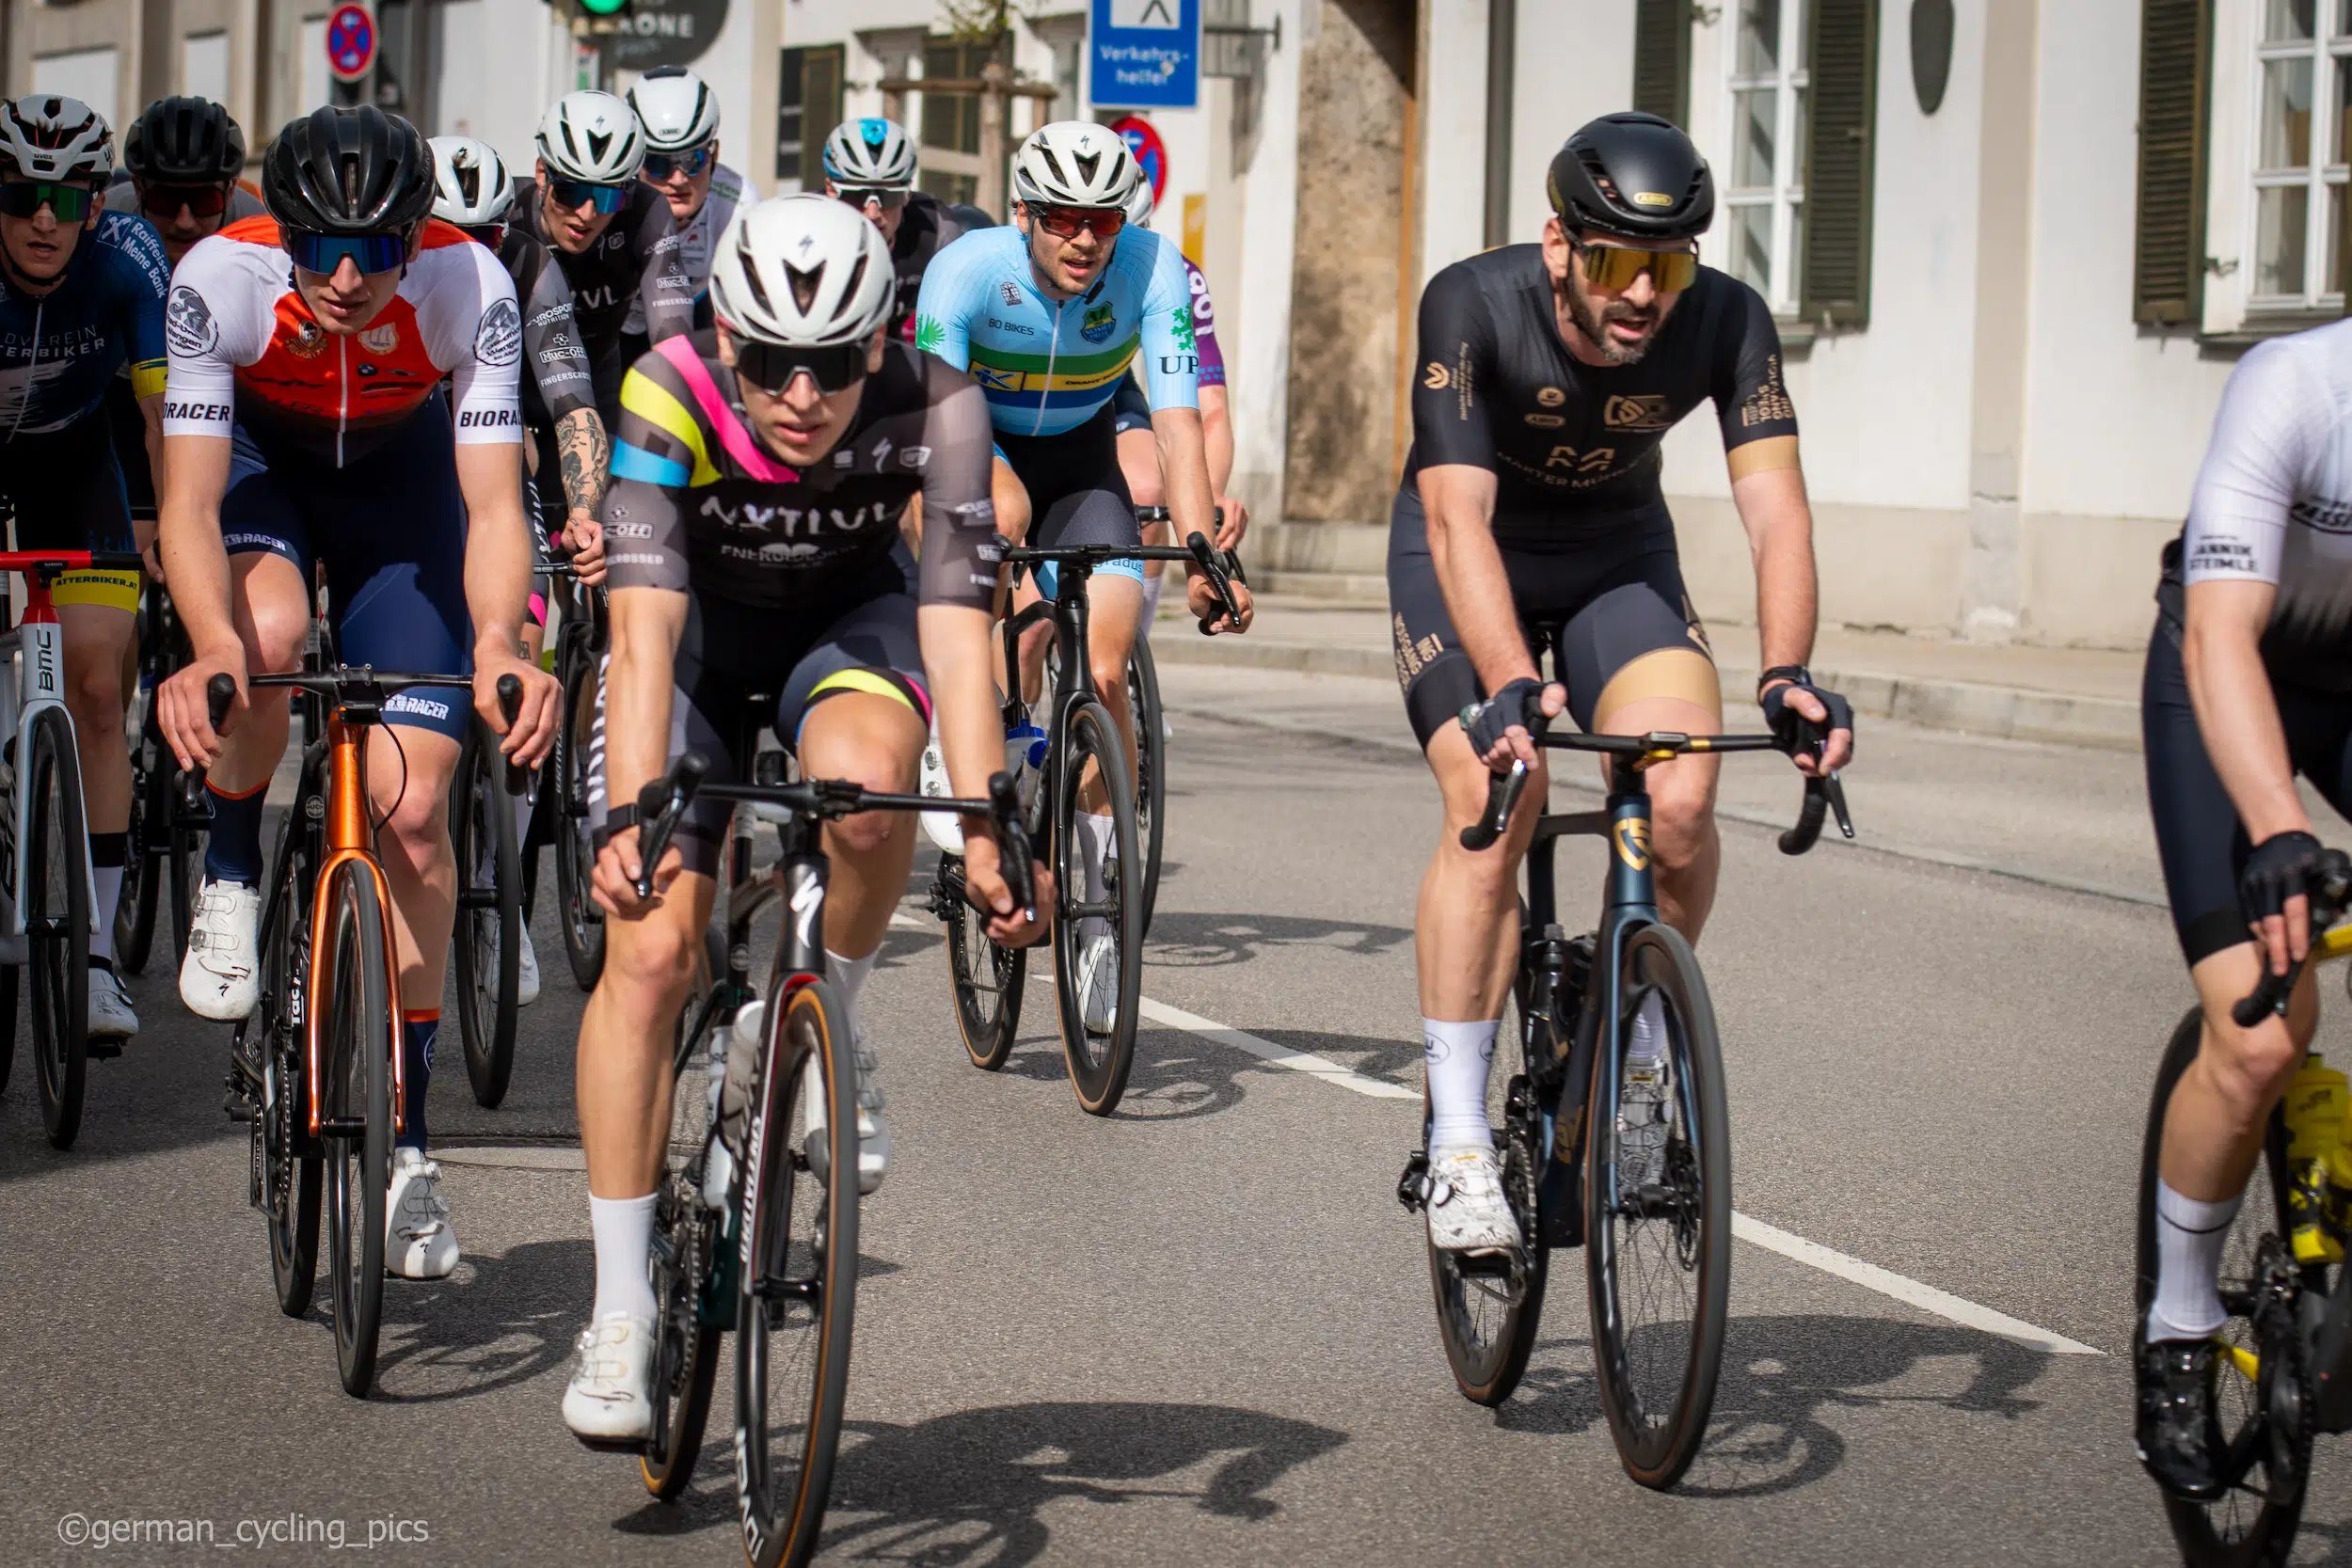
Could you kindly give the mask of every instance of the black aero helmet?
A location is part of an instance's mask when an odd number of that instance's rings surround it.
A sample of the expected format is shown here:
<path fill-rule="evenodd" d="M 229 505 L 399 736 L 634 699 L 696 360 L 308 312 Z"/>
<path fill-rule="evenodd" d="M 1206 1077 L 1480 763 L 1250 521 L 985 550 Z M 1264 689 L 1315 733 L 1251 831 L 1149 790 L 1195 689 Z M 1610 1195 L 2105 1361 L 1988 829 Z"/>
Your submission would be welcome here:
<path fill-rule="evenodd" d="M 242 132 L 224 105 L 198 97 L 172 96 L 156 100 L 125 130 L 122 161 L 131 174 L 142 180 L 163 183 L 203 184 L 231 182 L 242 173 L 247 156 Z"/>
<path fill-rule="evenodd" d="M 429 216 L 437 194 L 433 158 L 425 139 L 407 119 L 364 103 L 355 107 L 322 107 L 285 125 L 263 156 L 262 192 L 268 212 L 283 227 L 322 235 L 352 235 L 403 231 Z"/>
<path fill-rule="evenodd" d="M 1688 137 L 1669 121 L 1650 114 L 1629 111 L 1597 118 L 1574 133 L 1550 163 L 1547 192 L 1554 212 L 1570 230 L 1596 230 L 1635 241 L 1672 241 L 1694 237 L 1708 230 L 1715 206 L 1710 170 Z"/>

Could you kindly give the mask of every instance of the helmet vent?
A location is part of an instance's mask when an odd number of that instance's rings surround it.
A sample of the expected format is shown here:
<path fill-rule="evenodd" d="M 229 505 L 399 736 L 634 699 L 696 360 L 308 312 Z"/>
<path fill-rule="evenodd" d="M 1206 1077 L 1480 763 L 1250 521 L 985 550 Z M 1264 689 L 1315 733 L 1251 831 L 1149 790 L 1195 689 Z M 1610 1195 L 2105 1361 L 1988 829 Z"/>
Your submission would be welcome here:
<path fill-rule="evenodd" d="M 742 275 L 752 295 L 755 306 L 761 316 L 773 317 L 774 308 L 764 288 L 753 255 L 746 237 L 739 236 L 738 254 Z"/>
<path fill-rule="evenodd" d="M 1089 186 L 1093 185 L 1102 162 L 1102 154 L 1091 155 L 1079 153 L 1073 155 L 1081 180 Z"/>
<path fill-rule="evenodd" d="M 803 271 L 787 261 L 782 263 L 793 293 L 796 309 L 804 315 L 809 311 L 822 280 L 823 266 L 821 262 L 815 268 Z"/>
<path fill-rule="evenodd" d="M 609 134 L 600 135 L 594 132 L 587 132 L 585 137 L 590 158 L 601 163 L 612 142 L 612 136 Z"/>

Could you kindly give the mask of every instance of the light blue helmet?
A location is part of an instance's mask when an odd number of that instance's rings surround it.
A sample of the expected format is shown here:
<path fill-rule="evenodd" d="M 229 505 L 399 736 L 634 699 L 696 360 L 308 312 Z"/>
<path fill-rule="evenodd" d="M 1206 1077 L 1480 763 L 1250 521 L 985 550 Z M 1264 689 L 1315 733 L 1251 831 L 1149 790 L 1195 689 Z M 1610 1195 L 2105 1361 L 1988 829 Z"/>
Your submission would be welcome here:
<path fill-rule="evenodd" d="M 915 146 L 905 129 L 894 121 L 881 118 L 865 118 L 842 122 L 825 139 L 822 160 L 826 174 L 837 186 L 868 188 L 912 188 L 916 173 Z"/>

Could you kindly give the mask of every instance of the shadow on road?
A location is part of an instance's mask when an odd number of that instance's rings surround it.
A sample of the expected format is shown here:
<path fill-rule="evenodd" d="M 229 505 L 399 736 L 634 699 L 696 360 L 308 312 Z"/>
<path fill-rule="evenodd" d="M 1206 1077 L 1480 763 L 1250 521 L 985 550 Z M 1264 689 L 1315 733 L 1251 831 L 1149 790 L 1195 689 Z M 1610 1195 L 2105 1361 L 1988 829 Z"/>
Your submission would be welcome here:
<path fill-rule="evenodd" d="M 1826 1418 L 1838 1410 L 1882 1410 L 1911 1404 L 2018 1419 L 2040 1406 L 2024 1394 L 2053 1358 L 2046 1353 L 1969 1328 L 1823 1315 L 1732 1318 L 1708 1439 L 1676 1492 L 1692 1497 L 1741 1498 L 1794 1491 L 1831 1475 L 1843 1461 L 1847 1442 Z M 1541 1340 L 1518 1393 L 1495 1413 L 1496 1425 L 1511 1432 L 1606 1434 L 1606 1420 L 1585 1338 Z"/>
<path fill-rule="evenodd" d="M 593 1293 L 593 1247 L 585 1238 L 516 1244 L 501 1256 L 472 1256 L 452 1280 L 424 1283 L 387 1280 L 376 1397 L 394 1403 L 424 1403 L 478 1397 L 532 1380 L 566 1360 Z M 324 1314 L 324 1280 L 313 1317 Z"/>
<path fill-rule="evenodd" d="M 1280 1506 L 1263 1493 L 1290 1471 L 1343 1446 L 1346 1434 L 1310 1422 L 1225 1406 L 1130 1402 L 1041 1402 L 961 1412 L 908 1426 L 850 1421 L 836 1469 L 822 1551 L 828 1560 L 920 1562 L 928 1568 L 1010 1568 L 1037 1560 L 1049 1544 L 1044 1508 L 1065 1498 L 1108 1505 L 1171 1498 L 1218 1517 L 1253 1523 L 1274 1517 Z M 615 1523 L 627 1533 L 668 1534 L 733 1523 L 731 1433 L 721 1433 L 704 1447 L 697 1486 L 674 1508 L 652 1503 Z"/>
<path fill-rule="evenodd" d="M 1312 945 L 1353 956 L 1382 956 L 1410 942 L 1410 927 L 1355 922 L 1250 913 L 1194 913 L 1161 908 L 1155 913 L 1147 944 L 1146 965 L 1171 968 L 1208 968 L 1247 962 L 1270 946 Z"/>

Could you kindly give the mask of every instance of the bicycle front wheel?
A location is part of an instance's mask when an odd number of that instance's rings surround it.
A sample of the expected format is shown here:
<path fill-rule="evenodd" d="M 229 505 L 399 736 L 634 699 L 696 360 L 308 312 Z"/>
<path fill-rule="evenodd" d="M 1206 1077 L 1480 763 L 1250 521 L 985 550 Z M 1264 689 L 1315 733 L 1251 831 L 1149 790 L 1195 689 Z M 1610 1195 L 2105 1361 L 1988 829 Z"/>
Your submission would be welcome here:
<path fill-rule="evenodd" d="M 386 1211 L 392 1138 L 391 1062 L 397 1044 L 388 971 L 386 913 L 368 863 L 349 860 L 335 868 L 327 897 L 326 969 L 312 993 L 322 1010 L 322 1116 L 330 1123 L 325 1168 L 336 1346 L 342 1386 L 354 1397 L 365 1397 L 372 1384 L 377 1356 L 383 1294 Z"/>
<path fill-rule="evenodd" d="M 968 902 L 962 858 L 943 855 L 938 867 L 938 903 L 946 927 L 945 944 L 961 1037 L 975 1067 L 997 1071 L 1009 1058 L 1017 1032 L 1025 977 L 1026 949 L 999 946 L 987 936 L 987 917 Z"/>
<path fill-rule="evenodd" d="M 1156 895 L 1161 873 L 1165 821 L 1166 775 L 1162 701 L 1149 640 L 1139 637 L 1134 644 L 1128 668 L 1129 708 L 1136 721 L 1138 748 L 1136 769 L 1136 831 L 1143 869 L 1141 892 L 1143 932 L 1148 936 L 1156 905 Z"/>
<path fill-rule="evenodd" d="M 25 784 L 31 792 L 25 884 L 32 1019 L 40 1096 L 48 1139 L 58 1149 L 70 1148 L 77 1135 L 84 1106 L 87 1053 L 88 958 L 90 942 L 86 826 L 82 814 L 83 795 L 72 732 L 62 707 L 40 711 L 34 720 Z"/>
<path fill-rule="evenodd" d="M 500 782 L 500 753 L 485 724 L 477 719 L 468 730 L 450 794 L 452 841 L 460 884 L 454 928 L 455 986 L 464 1052 L 473 1096 L 483 1108 L 496 1108 L 503 1100 L 511 1080 L 518 1007 L 519 938 L 521 927 L 520 864 L 514 813 Z"/>
<path fill-rule="evenodd" d="M 598 689 L 596 657 L 584 638 L 567 635 L 564 643 L 564 687 L 566 720 L 559 728 L 549 773 L 556 793 L 552 807 L 558 892 L 561 902 L 566 957 L 577 986 L 592 991 L 600 976 L 605 955 L 605 923 L 590 889 L 595 855 L 588 816 L 588 779 Z"/>
<path fill-rule="evenodd" d="M 2287 1561 L 2298 1529 L 2312 1444 L 2309 1420 L 2296 1433 L 2276 1430 L 2266 1406 L 2277 1406 L 2267 1384 L 2279 1372 L 2266 1367 L 2251 1377 L 2240 1370 L 2240 1356 L 2252 1360 L 2264 1354 L 2262 1314 L 2276 1292 L 2267 1287 L 2273 1275 L 2295 1273 L 2281 1218 L 2286 1212 L 2290 1179 L 2283 1117 L 2274 1107 L 2258 1161 L 2222 1249 L 2216 1283 L 2229 1320 L 2216 1336 L 2227 1353 L 2215 1358 L 2216 1405 L 2224 1452 L 2243 1459 L 2224 1494 L 2205 1503 L 2166 1496 L 2165 1506 L 2177 1544 L 2189 1568 L 2264 1568 Z M 2143 1323 L 2155 1294 L 2158 1262 L 2155 1196 L 2163 1132 L 2172 1093 L 2201 1045 L 2202 1013 L 2192 1006 L 2177 1027 L 2160 1064 L 2144 1135 L 2137 1230 L 2136 1323 Z M 2326 1268 L 2300 1270 L 2306 1288 L 2327 1290 Z M 2308 1385 L 2299 1390 L 2303 1411 L 2314 1404 Z"/>
<path fill-rule="evenodd" d="M 821 980 L 794 990 L 773 1020 L 755 1103 L 740 1216 L 746 1265 L 738 1278 L 737 1432 L 739 1513 L 752 1568 L 800 1567 L 814 1554 L 827 1503 L 846 1394 L 858 1266 L 858 1146 L 852 1047 L 834 991 Z"/>
<path fill-rule="evenodd" d="M 1588 1290 L 1593 1340 L 1604 1409 L 1625 1469 L 1641 1485 L 1670 1488 L 1691 1465 L 1705 1435 L 1719 1372 L 1728 1306 L 1731 1223 L 1728 1116 L 1715 1021 L 1702 974 L 1688 942 L 1669 927 L 1653 924 L 1635 932 L 1625 945 L 1621 977 L 1622 1032 L 1629 1032 L 1635 1013 L 1652 994 L 1661 1002 L 1666 1037 L 1654 1067 L 1646 1069 L 1606 1049 L 1596 1053 L 1590 1101 L 1585 1193 Z"/>
<path fill-rule="evenodd" d="M 1055 766 L 1054 863 L 1058 907 L 1053 936 L 1061 1031 L 1071 1080 L 1082 1107 L 1090 1114 L 1106 1117 L 1118 1106 L 1131 1069 L 1139 1011 L 1142 919 L 1135 809 L 1124 749 L 1106 709 L 1093 698 L 1081 698 L 1066 710 Z M 1089 885 L 1089 829 L 1080 823 L 1089 776 L 1098 777 L 1108 812 L 1109 843 L 1102 858 L 1099 896 Z"/>

